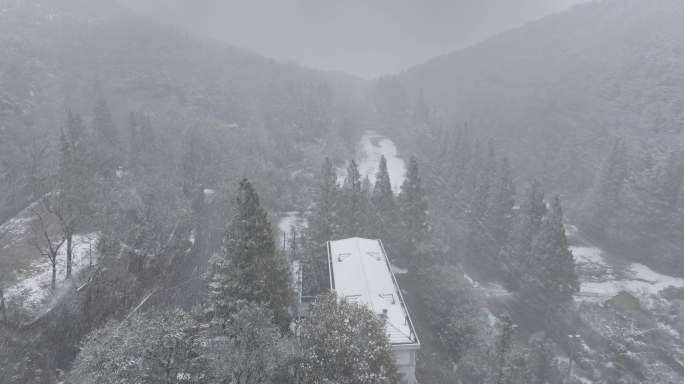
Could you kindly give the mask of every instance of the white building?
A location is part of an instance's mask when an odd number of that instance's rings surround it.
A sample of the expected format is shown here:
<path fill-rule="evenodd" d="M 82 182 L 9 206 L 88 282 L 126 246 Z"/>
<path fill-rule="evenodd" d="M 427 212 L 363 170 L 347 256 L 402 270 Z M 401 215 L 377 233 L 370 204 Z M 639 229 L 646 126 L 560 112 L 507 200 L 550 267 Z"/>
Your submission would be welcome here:
<path fill-rule="evenodd" d="M 391 344 L 399 371 L 403 375 L 402 383 L 411 384 L 416 384 L 415 372 L 416 352 L 420 347 L 420 343 L 413 326 L 409 313 L 394 275 L 388 258 L 381 241 L 361 238 L 350 238 L 341 240 L 328 242 L 328 258 L 331 289 L 340 297 L 348 301 L 362 304 L 384 319 L 386 332 Z"/>

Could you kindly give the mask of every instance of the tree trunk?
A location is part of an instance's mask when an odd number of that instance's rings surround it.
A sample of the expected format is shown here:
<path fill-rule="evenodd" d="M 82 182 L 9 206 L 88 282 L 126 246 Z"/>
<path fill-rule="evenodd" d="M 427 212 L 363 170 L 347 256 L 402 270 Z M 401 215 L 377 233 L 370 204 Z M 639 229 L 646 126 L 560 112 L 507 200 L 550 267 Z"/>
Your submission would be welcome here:
<path fill-rule="evenodd" d="M 66 279 L 70 278 L 72 274 L 72 255 L 73 249 L 72 244 L 73 234 L 69 232 L 66 236 L 66 241 L 67 245 L 66 252 Z"/>
<path fill-rule="evenodd" d="M 52 263 L 52 269 L 51 284 L 51 288 L 53 292 L 56 288 L 56 263 Z"/>

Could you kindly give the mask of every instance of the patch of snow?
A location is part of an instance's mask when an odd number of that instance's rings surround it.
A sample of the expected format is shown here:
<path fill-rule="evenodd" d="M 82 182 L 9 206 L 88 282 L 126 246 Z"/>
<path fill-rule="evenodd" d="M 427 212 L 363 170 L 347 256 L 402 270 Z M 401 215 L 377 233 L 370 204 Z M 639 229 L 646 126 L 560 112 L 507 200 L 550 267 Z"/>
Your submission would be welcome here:
<path fill-rule="evenodd" d="M 29 272 L 21 276 L 16 276 L 17 283 L 7 288 L 5 291 L 7 300 L 17 297 L 22 297 L 24 306 L 28 309 L 38 309 L 51 295 L 50 285 L 52 271 L 50 262 L 44 257 L 32 265 Z M 73 241 L 72 276 L 77 276 L 80 271 L 96 262 L 97 255 L 94 249 L 98 235 L 94 233 L 83 235 L 74 235 Z M 66 265 L 66 248 L 64 245 L 60 250 L 57 260 L 57 273 L 58 293 L 63 286 L 70 284 L 64 280 Z"/>
<path fill-rule="evenodd" d="M 3 249 L 8 248 L 12 245 L 20 241 L 30 234 L 30 227 L 31 217 L 17 217 L 8 221 L 1 226 L 0 227 L 0 234 L 8 241 L 4 241 Z"/>
<path fill-rule="evenodd" d="M 648 303 L 652 296 L 655 296 L 664 290 L 671 287 L 676 288 L 684 288 L 684 279 L 661 274 L 654 271 L 642 264 L 634 263 L 629 266 L 624 279 L 592 282 L 582 282 L 578 297 L 580 300 L 593 301 L 604 301 L 613 297 L 623 291 L 628 292 L 641 300 L 642 304 Z"/>
<path fill-rule="evenodd" d="M 2 249 L 8 248 L 17 243 L 24 240 L 31 235 L 30 225 L 33 219 L 33 210 L 38 208 L 40 200 L 31 204 L 26 208 L 17 216 L 0 225 L 0 238 L 2 238 L 4 244 Z"/>
<path fill-rule="evenodd" d="M 301 216 L 300 212 L 296 211 L 289 211 L 291 212 L 286 212 L 284 216 L 280 220 L 278 224 L 279 230 L 283 233 L 289 233 L 293 225 L 296 228 L 305 228 L 307 225 L 306 219 Z"/>
<path fill-rule="evenodd" d="M 196 232 L 194 228 L 190 233 L 188 237 L 188 241 L 193 245 L 195 244 L 196 238 Z"/>
<path fill-rule="evenodd" d="M 566 236 L 571 236 L 577 234 L 579 231 L 577 226 L 570 224 L 565 224 L 564 227 L 565 228 Z"/>
<path fill-rule="evenodd" d="M 404 275 L 408 274 L 408 269 L 402 268 L 390 263 L 390 265 L 392 272 L 396 275 Z"/>
<path fill-rule="evenodd" d="M 480 284 L 480 288 L 484 291 L 485 295 L 491 297 L 503 297 L 510 296 L 513 294 L 501 285 L 497 283 L 487 283 L 485 284 Z"/>
<path fill-rule="evenodd" d="M 630 265 L 630 271 L 632 272 L 635 279 L 647 282 L 656 287 L 659 291 L 669 287 L 674 287 L 679 288 L 684 287 L 684 279 L 661 274 L 654 271 L 642 264 L 638 263 L 635 263 Z"/>
<path fill-rule="evenodd" d="M 203 191 L 203 193 L 205 201 L 207 204 L 211 204 L 214 200 L 216 196 L 216 191 L 213 189 L 205 188 Z"/>
<path fill-rule="evenodd" d="M 491 282 L 481 283 L 475 280 L 467 274 L 463 274 L 464 277 L 473 288 L 481 290 L 485 296 L 490 297 L 503 297 L 510 296 L 511 292 L 498 283 Z"/>
<path fill-rule="evenodd" d="M 276 240 L 282 247 L 285 245 L 282 240 L 286 239 L 290 236 L 290 232 L 293 225 L 298 231 L 299 229 L 306 228 L 308 224 L 306 218 L 298 211 L 291 211 L 285 213 L 280 219 L 278 223 L 279 236 Z"/>
<path fill-rule="evenodd" d="M 658 322 L 656 327 L 662 330 L 671 336 L 677 339 L 681 339 L 681 335 L 679 331 L 675 329 L 671 326 L 662 322 Z"/>
<path fill-rule="evenodd" d="M 575 260 L 575 263 L 579 264 L 588 263 L 601 265 L 606 266 L 608 265 L 602 255 L 602 251 L 600 249 L 593 247 L 584 247 L 574 246 L 570 248 Z"/>
<path fill-rule="evenodd" d="M 397 148 L 393 141 L 371 130 L 365 133 L 360 140 L 357 158 L 359 171 L 362 180 L 367 177 L 371 183 L 374 183 L 380 159 L 383 154 L 386 158 L 388 171 L 394 192 L 399 193 L 401 185 L 405 178 L 406 169 L 404 161 L 399 157 Z M 339 176 L 338 180 L 342 184 L 346 175 L 346 164 L 345 167 L 338 172 Z"/>
<path fill-rule="evenodd" d="M 485 308 L 485 312 L 487 320 L 488 325 L 491 327 L 495 327 L 497 324 L 499 320 L 498 319 L 489 309 Z"/>
<path fill-rule="evenodd" d="M 383 154 L 386 158 L 388 171 L 394 192 L 398 193 L 405 177 L 406 169 L 404 161 L 398 157 L 398 151 L 394 142 L 372 131 L 368 131 L 362 136 L 360 144 L 360 156 L 359 171 L 362 178 L 368 177 L 371 182 L 374 183 L 380 158 Z"/>

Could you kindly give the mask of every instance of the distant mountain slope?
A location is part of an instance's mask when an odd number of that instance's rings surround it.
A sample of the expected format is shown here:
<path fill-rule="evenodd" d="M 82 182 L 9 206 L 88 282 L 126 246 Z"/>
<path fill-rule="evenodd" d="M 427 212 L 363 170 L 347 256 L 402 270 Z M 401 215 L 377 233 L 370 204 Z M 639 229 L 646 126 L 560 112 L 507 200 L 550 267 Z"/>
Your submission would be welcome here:
<path fill-rule="evenodd" d="M 526 176 L 543 174 L 556 189 L 571 193 L 583 191 L 591 181 L 596 167 L 616 137 L 625 137 L 634 151 L 647 144 L 656 157 L 668 149 L 682 147 L 684 127 L 684 11 L 684 2 L 677 0 L 606 0 L 579 6 L 501 35 L 474 47 L 440 57 L 402 73 L 400 78 L 413 94 L 422 89 L 426 99 L 453 124 L 466 123 L 483 138 L 492 138 L 511 155 L 518 169 L 527 170 Z"/>
<path fill-rule="evenodd" d="M 42 151 L 50 141 L 56 142 L 68 107 L 83 114 L 87 125 L 91 117 L 95 100 L 100 94 L 106 97 L 118 126 L 122 143 L 128 143 L 128 112 L 144 112 L 151 117 L 153 125 L 165 133 L 164 141 L 169 153 L 182 153 L 178 150 L 187 131 L 205 132 L 210 130 L 229 145 L 219 150 L 231 156 L 231 170 L 244 176 L 266 169 L 260 163 L 271 162 L 282 168 L 301 160 L 302 148 L 324 137 L 348 136 L 350 145 L 356 142 L 354 131 L 342 126 L 352 119 L 357 107 L 352 96 L 361 82 L 350 76 L 315 71 L 292 64 L 280 63 L 219 42 L 201 38 L 138 16 L 113 0 L 7 0 L 0 3 L 0 148 L 0 220 L 10 218 L 29 201 L 42 194 L 47 186 L 39 184 L 49 172 L 53 150 Z"/>

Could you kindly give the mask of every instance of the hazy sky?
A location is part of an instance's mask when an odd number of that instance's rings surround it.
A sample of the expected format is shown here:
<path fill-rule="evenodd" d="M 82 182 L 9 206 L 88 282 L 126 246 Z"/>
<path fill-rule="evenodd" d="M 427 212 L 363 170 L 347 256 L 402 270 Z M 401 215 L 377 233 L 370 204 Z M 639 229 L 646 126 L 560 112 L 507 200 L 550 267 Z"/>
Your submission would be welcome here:
<path fill-rule="evenodd" d="M 123 0 L 132 7 L 165 21 L 179 24 L 192 31 L 222 40 L 238 46 L 248 48 L 270 57 L 295 61 L 319 69 L 340 70 L 368 78 L 397 72 L 436 56 L 470 45 L 496 33 L 519 25 L 586 0 Z"/>

